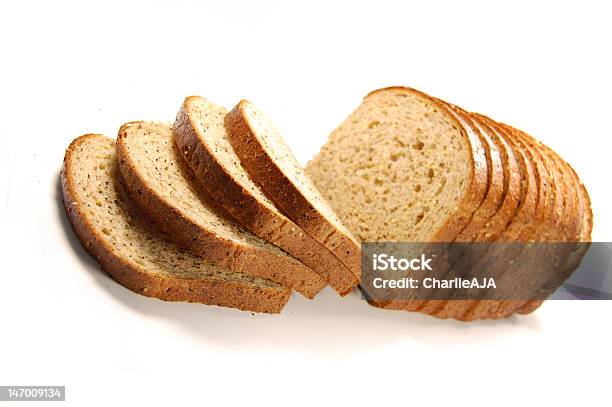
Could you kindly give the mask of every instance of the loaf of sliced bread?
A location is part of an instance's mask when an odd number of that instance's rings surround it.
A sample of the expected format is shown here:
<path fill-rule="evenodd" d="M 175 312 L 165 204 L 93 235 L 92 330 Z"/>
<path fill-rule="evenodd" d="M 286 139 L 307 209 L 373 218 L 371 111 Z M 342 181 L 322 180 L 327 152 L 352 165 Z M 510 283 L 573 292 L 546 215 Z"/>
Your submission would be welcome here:
<path fill-rule="evenodd" d="M 229 139 L 243 166 L 253 179 L 284 214 L 301 227 L 311 236 L 337 256 L 355 275 L 359 277 L 361 263 L 360 244 L 342 223 L 327 202 L 316 189 L 268 117 L 248 101 L 242 100 L 225 118 L 225 125 Z"/>
<path fill-rule="evenodd" d="M 242 165 L 228 138 L 224 124 L 224 119 L 227 112 L 224 108 L 214 104 L 203 98 L 194 96 L 186 99 L 179 112 L 173 128 L 175 140 L 184 158 L 209 194 L 244 227 L 256 235 L 278 246 L 292 255 L 323 277 L 342 296 L 351 291 L 359 282 L 358 277 L 350 270 L 328 249 L 313 238 L 300 227 L 281 212 L 252 179 Z"/>
<path fill-rule="evenodd" d="M 217 205 L 195 177 L 182 158 L 174 142 L 171 125 L 146 122 L 133 122 L 121 126 L 117 141 L 117 157 L 121 174 L 133 199 L 154 222 L 176 242 L 193 252 L 231 270 L 275 281 L 300 293 L 308 298 L 313 298 L 326 284 L 324 279 L 284 251 L 247 231 L 232 220 L 227 212 Z"/>
<path fill-rule="evenodd" d="M 86 135 L 75 139 L 66 151 L 61 177 L 65 208 L 74 230 L 85 248 L 115 280 L 136 293 L 169 301 L 187 301 L 257 312 L 279 313 L 290 298 L 290 290 L 275 282 L 243 273 L 232 272 L 182 249 L 165 238 L 131 200 L 125 188 L 117 167 L 114 141 L 101 135 Z"/>
<path fill-rule="evenodd" d="M 487 291 L 473 300 L 452 299 L 455 292 L 448 292 L 450 299 L 442 301 L 393 301 L 375 305 L 387 308 L 425 312 L 438 317 L 466 320 L 506 317 L 515 313 L 529 313 L 543 302 L 517 299 L 527 293 L 550 294 L 559 283 L 577 267 L 585 251 L 585 243 L 570 253 L 560 245 L 541 245 L 536 251 L 532 248 L 540 242 L 589 241 L 592 224 L 592 215 L 586 191 L 569 166 L 548 148 L 522 132 L 483 116 L 431 98 L 417 91 L 403 88 L 387 88 L 369 94 L 360 107 L 333 132 L 319 154 L 306 166 L 306 172 L 349 230 L 364 241 L 524 242 L 524 250 L 545 254 L 540 257 L 534 256 L 528 267 L 512 266 L 496 270 L 496 276 L 517 300 L 491 300 Z M 446 277 L 467 272 L 467 278 L 472 270 L 451 267 Z M 554 271 L 554 282 L 546 281 L 552 273 L 540 273 L 545 269 Z M 440 184 L 436 184 L 438 173 L 442 179 Z M 455 126 L 447 126 L 450 117 Z M 437 162 L 442 172 L 435 172 Z M 423 186 L 433 185 L 433 192 Z"/>

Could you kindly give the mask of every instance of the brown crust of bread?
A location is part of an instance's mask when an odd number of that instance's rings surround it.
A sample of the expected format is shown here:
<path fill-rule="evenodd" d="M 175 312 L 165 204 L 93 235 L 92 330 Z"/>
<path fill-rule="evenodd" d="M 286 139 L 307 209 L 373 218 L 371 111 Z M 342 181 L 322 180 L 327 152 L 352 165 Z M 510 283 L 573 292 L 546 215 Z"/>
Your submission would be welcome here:
<path fill-rule="evenodd" d="M 241 310 L 266 313 L 279 313 L 289 300 L 291 290 L 285 289 L 281 290 L 233 282 L 174 278 L 168 278 L 150 273 L 137 265 L 113 254 L 112 250 L 102 237 L 97 234 L 77 200 L 76 187 L 71 172 L 72 158 L 81 143 L 90 138 L 105 137 L 100 135 L 88 134 L 75 139 L 67 149 L 61 173 L 61 178 L 64 206 L 75 233 L 79 238 L 84 248 L 98 261 L 101 266 L 115 281 L 134 292 L 143 295 L 169 301 L 193 302 L 241 309 Z"/>
<path fill-rule="evenodd" d="M 132 158 L 126 144 L 130 127 L 140 125 L 144 122 L 131 122 L 123 125 L 119 130 L 116 147 L 118 165 L 126 187 L 132 198 L 141 208 L 172 240 L 193 252 L 232 271 L 248 274 L 274 281 L 294 290 L 307 298 L 312 299 L 327 284 L 320 276 L 299 262 L 286 259 L 271 252 L 253 246 L 243 245 L 224 239 L 211 230 L 204 228 L 179 209 L 169 200 L 158 194 L 154 187 L 148 184 Z"/>
<path fill-rule="evenodd" d="M 225 125 L 231 143 L 245 168 L 266 194 L 287 216 L 317 241 L 328 249 L 345 264 L 350 271 L 359 279 L 361 271 L 361 251 L 360 244 L 349 234 L 337 228 L 325 215 L 320 212 L 291 180 L 277 163 L 268 153 L 256 134 L 244 112 L 246 101 L 242 100 L 225 116 Z"/>
<path fill-rule="evenodd" d="M 173 128 L 176 142 L 186 161 L 204 186 L 217 202 L 225 208 L 241 225 L 255 234 L 273 243 L 294 256 L 320 275 L 341 295 L 347 295 L 359 282 L 356 276 L 350 271 L 328 250 L 311 237 L 293 222 L 279 213 L 274 212 L 264 205 L 247 190 L 241 186 L 216 158 L 213 151 L 209 150 L 198 131 L 189 112 L 189 105 L 197 101 L 198 97 L 188 97 L 181 107 Z"/>

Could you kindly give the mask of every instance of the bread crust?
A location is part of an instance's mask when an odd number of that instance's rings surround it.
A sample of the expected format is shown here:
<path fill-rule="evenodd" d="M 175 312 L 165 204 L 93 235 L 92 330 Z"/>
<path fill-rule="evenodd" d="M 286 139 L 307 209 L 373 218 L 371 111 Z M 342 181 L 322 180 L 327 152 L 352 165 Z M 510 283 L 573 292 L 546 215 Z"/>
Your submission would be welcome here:
<path fill-rule="evenodd" d="M 194 253 L 230 270 L 256 276 L 277 282 L 298 292 L 311 300 L 327 284 L 321 277 L 298 261 L 282 257 L 270 251 L 250 245 L 233 242 L 218 235 L 215 230 L 206 228 L 159 193 L 154 186 L 147 183 L 144 175 L 133 160 L 128 145 L 131 128 L 146 125 L 144 122 L 131 122 L 123 125 L 119 131 L 116 146 L 118 165 L 126 187 L 132 198 L 155 223 L 176 242 Z M 204 199 L 203 193 L 199 198 Z"/>
<path fill-rule="evenodd" d="M 225 125 L 231 143 L 245 168 L 266 194 L 290 219 L 303 229 L 314 239 L 328 249 L 359 279 L 361 272 L 361 251 L 360 244 L 349 232 L 340 229 L 325 215 L 319 211 L 270 155 L 258 136 L 245 112 L 247 101 L 242 100 L 225 116 Z"/>
<path fill-rule="evenodd" d="M 311 237 L 298 226 L 279 212 L 268 208 L 240 184 L 215 156 L 215 152 L 210 149 L 191 114 L 191 104 L 199 101 L 199 97 L 188 97 L 184 102 L 177 116 L 173 129 L 176 142 L 186 161 L 204 186 L 217 202 L 223 207 L 248 230 L 285 250 L 320 275 L 341 295 L 347 295 L 359 282 L 356 276 L 349 270 L 328 250 Z"/>
<path fill-rule="evenodd" d="M 112 249 L 102 236 L 97 233 L 78 201 L 78 196 L 75 192 L 76 188 L 72 173 L 72 163 L 78 147 L 85 141 L 92 138 L 106 138 L 102 135 L 88 134 L 75 139 L 67 149 L 60 177 L 62 186 L 64 206 L 73 229 L 88 253 L 93 256 L 110 276 L 121 285 L 139 294 L 168 301 L 178 301 L 193 302 L 241 309 L 247 311 L 267 313 L 279 313 L 289 300 L 290 289 L 278 289 L 218 280 L 200 280 L 180 278 L 170 278 L 147 272 L 142 266 L 114 254 Z"/>

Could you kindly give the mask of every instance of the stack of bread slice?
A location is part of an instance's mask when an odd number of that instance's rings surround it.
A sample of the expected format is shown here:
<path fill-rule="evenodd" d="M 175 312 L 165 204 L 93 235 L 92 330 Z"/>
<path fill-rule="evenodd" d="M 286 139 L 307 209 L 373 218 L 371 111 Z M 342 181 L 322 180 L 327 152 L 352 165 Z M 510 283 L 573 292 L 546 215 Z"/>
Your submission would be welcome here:
<path fill-rule="evenodd" d="M 573 169 L 553 151 L 522 131 L 409 88 L 393 87 L 370 92 L 357 109 L 332 133 L 320 152 L 306 167 L 307 174 L 347 227 L 362 241 L 425 242 L 589 242 L 592 228 L 592 215 L 588 193 Z M 385 308 L 418 311 L 443 318 L 466 320 L 506 317 L 515 313 L 528 313 L 537 308 L 542 301 L 524 300 L 453 300 L 452 293 L 444 300 L 407 300 L 371 301 L 372 305 Z M 566 277 L 578 266 L 587 246 L 579 243 L 570 255 L 565 256 L 555 273 Z M 527 276 L 509 272 L 498 277 L 510 284 L 521 284 Z M 529 279 L 536 289 L 550 289 L 548 281 L 539 281 L 536 267 Z"/>
<path fill-rule="evenodd" d="M 168 300 L 196 302 L 258 312 L 279 313 L 287 302 L 292 290 L 310 299 L 328 284 L 341 295 L 346 295 L 359 284 L 360 262 L 360 244 L 344 226 L 310 183 L 287 148 L 281 159 L 276 146 L 262 146 L 266 152 L 257 156 L 282 163 L 283 168 L 264 178 L 257 171 L 268 162 L 255 163 L 243 154 L 244 129 L 250 125 L 238 126 L 238 119 L 250 120 L 242 102 L 231 115 L 222 107 L 200 97 L 188 97 L 181 107 L 174 125 L 150 122 L 130 122 L 121 127 L 116 141 L 101 135 L 85 135 L 75 140 L 67 150 L 61 175 L 65 207 L 74 229 L 86 248 L 112 277 L 128 288 L 142 294 Z M 294 187 L 280 195 L 269 189 L 270 183 L 294 183 Z M 256 129 L 250 142 L 257 140 L 262 129 Z M 301 202 L 303 206 L 292 208 L 294 202 Z M 289 179 L 284 177 L 286 167 Z"/>
<path fill-rule="evenodd" d="M 456 242 L 581 242 L 589 240 L 593 221 L 587 192 L 571 167 L 549 149 L 521 131 L 408 88 L 381 89 L 368 95 L 360 107 L 332 133 L 322 150 L 303 170 L 269 119 L 251 103 L 242 100 L 231 112 L 202 97 L 186 97 L 173 124 L 133 121 L 122 126 L 116 140 L 99 135 L 79 136 L 67 149 L 61 175 L 66 212 L 84 246 L 117 282 L 138 293 L 166 300 L 196 302 L 258 312 L 279 313 L 294 291 L 312 300 L 327 284 L 342 296 L 352 291 L 360 282 L 362 241 Z M 370 302 L 382 308 L 421 311 L 435 316 L 465 320 L 500 317 L 534 311 L 541 301 L 454 300 L 450 295 L 448 300 Z M 584 252 L 576 252 L 559 273 L 568 274 L 577 266 Z M 503 278 L 516 279 L 521 276 L 509 275 Z"/>

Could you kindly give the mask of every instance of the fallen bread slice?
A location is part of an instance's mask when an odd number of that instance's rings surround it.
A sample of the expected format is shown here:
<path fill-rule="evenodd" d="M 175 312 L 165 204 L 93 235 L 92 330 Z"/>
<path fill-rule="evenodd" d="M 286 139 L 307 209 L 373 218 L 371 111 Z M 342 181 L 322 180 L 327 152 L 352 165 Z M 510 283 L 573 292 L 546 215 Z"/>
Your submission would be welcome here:
<path fill-rule="evenodd" d="M 273 245 L 243 229 L 229 218 L 229 214 L 217 205 L 197 180 L 182 158 L 173 140 L 171 125 L 146 122 L 132 122 L 122 126 L 119 132 L 116 149 L 119 168 L 126 187 L 137 204 L 171 239 L 192 251 L 232 271 L 241 272 L 274 281 L 293 289 L 308 298 L 313 298 L 326 284 L 324 279 L 294 258 Z"/>
<path fill-rule="evenodd" d="M 356 275 L 360 274 L 361 257 L 360 244 L 346 228 L 326 201 L 316 189 L 270 120 L 250 102 L 243 100 L 225 117 L 225 125 L 229 139 L 238 157 L 255 182 L 259 184 L 267 196 L 293 221 L 300 226 L 311 236 L 330 250 Z"/>
<path fill-rule="evenodd" d="M 74 140 L 66 151 L 61 177 L 65 208 L 74 230 L 85 248 L 115 280 L 136 293 L 169 301 L 180 301 L 195 302 L 257 312 L 279 313 L 290 298 L 290 290 L 274 282 L 242 273 L 235 273 L 215 265 L 168 242 L 164 238 L 132 202 L 124 188 L 116 163 L 114 141 L 101 135 L 85 135 Z"/>
<path fill-rule="evenodd" d="M 186 161 L 202 184 L 214 199 L 244 227 L 256 235 L 278 246 L 292 255 L 324 278 L 341 296 L 349 293 L 359 282 L 359 278 L 325 247 L 314 239 L 299 226 L 284 215 L 266 196 L 245 170 L 228 139 L 224 125 L 225 109 L 201 97 L 191 96 L 185 100 L 178 114 L 173 128 L 175 141 Z"/>

